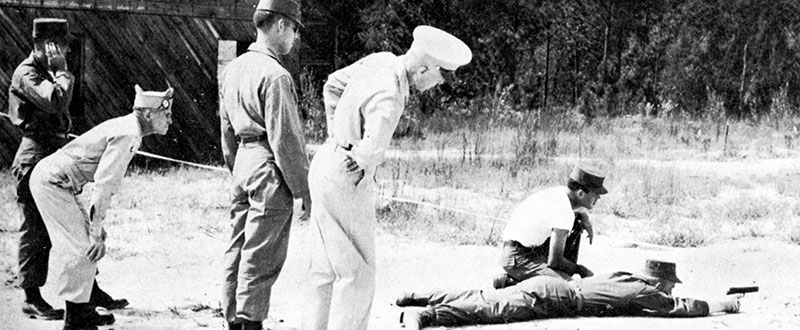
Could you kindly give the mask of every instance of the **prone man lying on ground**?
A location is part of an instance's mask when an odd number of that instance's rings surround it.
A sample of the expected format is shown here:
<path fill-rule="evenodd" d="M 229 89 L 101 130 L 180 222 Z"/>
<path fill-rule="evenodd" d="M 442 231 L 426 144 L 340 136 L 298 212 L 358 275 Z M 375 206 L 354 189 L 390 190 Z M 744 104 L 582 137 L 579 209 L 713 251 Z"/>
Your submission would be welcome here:
<path fill-rule="evenodd" d="M 438 291 L 423 293 L 404 293 L 397 300 L 396 305 L 400 307 L 413 306 L 427 307 L 421 311 L 408 311 L 401 314 L 400 320 L 407 329 L 418 329 L 428 326 L 453 326 L 518 322 L 549 318 L 583 316 L 645 316 L 668 317 L 698 317 L 720 312 L 737 313 L 740 307 L 739 296 L 716 302 L 674 297 L 671 293 L 676 283 L 683 283 L 677 278 L 674 263 L 647 259 L 644 269 L 638 273 L 618 272 L 571 280 L 548 276 L 536 276 L 507 288 L 496 290 Z"/>

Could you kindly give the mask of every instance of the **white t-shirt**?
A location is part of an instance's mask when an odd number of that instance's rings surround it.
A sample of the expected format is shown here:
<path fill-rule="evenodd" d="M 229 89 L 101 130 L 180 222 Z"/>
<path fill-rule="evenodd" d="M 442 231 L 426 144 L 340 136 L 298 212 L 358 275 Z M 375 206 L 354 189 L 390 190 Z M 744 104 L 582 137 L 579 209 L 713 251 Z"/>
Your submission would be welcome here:
<path fill-rule="evenodd" d="M 505 228 L 503 235 L 503 241 L 514 240 L 527 247 L 540 246 L 551 234 L 552 228 L 571 230 L 574 222 L 575 216 L 567 194 L 568 188 L 561 186 L 543 189 L 527 197 L 515 210 Z"/>

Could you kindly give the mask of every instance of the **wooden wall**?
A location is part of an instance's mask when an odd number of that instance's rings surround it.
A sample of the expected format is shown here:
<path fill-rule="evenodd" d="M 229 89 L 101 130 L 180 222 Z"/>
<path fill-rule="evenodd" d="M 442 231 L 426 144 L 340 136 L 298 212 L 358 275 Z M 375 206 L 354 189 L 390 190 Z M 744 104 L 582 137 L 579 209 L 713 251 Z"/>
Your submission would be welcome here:
<path fill-rule="evenodd" d="M 130 113 L 134 95 L 134 85 L 138 84 L 147 90 L 165 90 L 168 82 L 175 90 L 175 101 L 173 107 L 173 124 L 166 136 L 153 136 L 145 138 L 142 149 L 170 157 L 211 164 L 220 163 L 217 78 L 218 56 L 218 44 L 220 40 L 235 40 L 246 44 L 255 40 L 255 31 L 249 18 L 229 19 L 204 18 L 193 15 L 140 13 L 135 11 L 91 10 L 21 7 L 0 4 L 0 107 L 7 107 L 7 95 L 10 78 L 15 68 L 32 50 L 30 34 L 33 19 L 39 17 L 60 17 L 69 20 L 71 32 L 83 39 L 79 94 L 80 106 L 72 110 L 78 119 L 77 127 L 85 126 L 79 115 L 84 115 L 90 122 L 99 123 L 105 120 Z M 19 142 L 19 133 L 8 120 L 0 118 L 0 169 L 9 166 Z M 299 55 L 294 51 L 283 60 L 296 77 L 299 70 Z M 192 5 L 190 1 L 175 1 Z M 131 2 L 127 1 L 104 1 L 109 2 Z M 153 3 L 158 1 L 138 1 Z M 202 3 L 216 1 L 198 1 Z"/>

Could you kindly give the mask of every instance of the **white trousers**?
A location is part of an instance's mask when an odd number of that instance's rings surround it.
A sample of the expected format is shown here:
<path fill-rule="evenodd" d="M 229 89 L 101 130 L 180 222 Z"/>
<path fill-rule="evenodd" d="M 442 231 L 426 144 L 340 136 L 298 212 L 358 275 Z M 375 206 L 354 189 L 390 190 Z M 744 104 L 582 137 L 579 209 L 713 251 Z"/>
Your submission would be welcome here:
<path fill-rule="evenodd" d="M 30 190 L 49 234 L 52 244 L 50 259 L 50 267 L 57 275 L 55 282 L 59 299 L 76 303 L 85 303 L 89 301 L 95 277 L 97 265 L 86 257 L 85 253 L 90 246 L 88 215 L 76 195 L 70 190 L 61 187 L 54 183 L 69 180 L 62 175 L 56 175 L 60 172 L 46 159 L 37 164 L 31 175 L 30 182 Z"/>
<path fill-rule="evenodd" d="M 375 235 L 376 219 L 372 189 L 372 171 L 352 173 L 346 171 L 346 156 L 337 150 L 334 144 L 328 143 L 321 147 L 310 164 L 309 183 L 312 206 L 309 229 L 310 261 L 309 279 L 310 285 L 306 317 L 302 329 L 309 330 L 366 330 L 368 325 L 375 287 Z"/>

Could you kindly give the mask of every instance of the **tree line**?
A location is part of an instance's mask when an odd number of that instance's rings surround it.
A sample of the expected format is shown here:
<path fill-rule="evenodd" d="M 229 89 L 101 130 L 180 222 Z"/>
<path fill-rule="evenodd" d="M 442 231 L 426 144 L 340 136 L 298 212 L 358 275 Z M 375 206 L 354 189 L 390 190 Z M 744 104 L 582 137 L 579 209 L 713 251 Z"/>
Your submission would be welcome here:
<path fill-rule="evenodd" d="M 800 0 L 532 0 L 345 0 L 339 1 L 305 0 L 304 15 L 322 18 L 342 32 L 336 41 L 338 63 L 347 64 L 371 52 L 384 51 L 403 54 L 412 41 L 411 32 L 415 26 L 425 24 L 441 28 L 464 40 L 474 50 L 473 62 L 459 71 L 457 81 L 441 90 L 438 98 L 465 99 L 506 94 L 516 109 L 523 111 L 559 107 L 576 108 L 584 114 L 614 116 L 640 112 L 676 111 L 695 116 L 703 114 L 716 106 L 728 116 L 742 118 L 765 115 L 780 109 L 795 112 L 800 104 Z"/>

